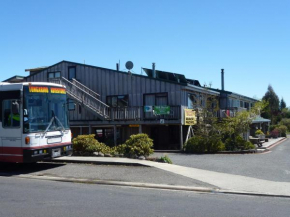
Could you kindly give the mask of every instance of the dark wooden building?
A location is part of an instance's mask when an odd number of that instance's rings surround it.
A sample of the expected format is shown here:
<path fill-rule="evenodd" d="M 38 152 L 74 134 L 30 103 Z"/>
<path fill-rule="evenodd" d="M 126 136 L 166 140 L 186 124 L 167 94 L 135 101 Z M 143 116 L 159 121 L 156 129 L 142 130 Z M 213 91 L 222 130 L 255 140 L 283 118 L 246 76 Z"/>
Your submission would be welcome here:
<path fill-rule="evenodd" d="M 223 108 L 220 112 L 219 116 L 229 108 L 231 112 L 242 109 L 249 109 L 254 101 L 256 100 L 229 92 L 223 92 L 208 88 L 202 87 L 197 80 L 188 79 L 184 75 L 155 70 L 155 63 L 151 69 L 142 68 L 147 75 L 141 75 L 83 64 L 66 61 L 62 61 L 49 67 L 26 69 L 30 74 L 22 80 L 29 82 L 51 82 L 60 83 L 66 85 L 68 95 L 71 99 L 69 103 L 70 111 L 70 125 L 74 136 L 81 134 L 95 134 L 98 140 L 110 145 L 119 144 L 123 143 L 130 135 L 142 132 L 148 134 L 154 141 L 154 148 L 161 150 L 177 150 L 182 148 L 187 131 L 188 126 L 184 126 L 184 109 L 200 107 L 204 107 L 206 100 L 210 97 L 214 97 L 221 98 L 222 93 L 227 93 L 222 97 Z"/>

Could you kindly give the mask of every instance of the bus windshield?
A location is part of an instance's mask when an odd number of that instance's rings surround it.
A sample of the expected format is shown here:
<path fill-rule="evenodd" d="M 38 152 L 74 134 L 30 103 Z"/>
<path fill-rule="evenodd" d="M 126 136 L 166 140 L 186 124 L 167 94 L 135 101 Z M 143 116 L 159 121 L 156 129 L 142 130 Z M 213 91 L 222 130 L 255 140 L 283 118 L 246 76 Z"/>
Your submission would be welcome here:
<path fill-rule="evenodd" d="M 40 132 L 55 131 L 61 131 L 69 129 L 68 118 L 67 106 L 66 93 L 65 89 L 61 87 L 43 86 L 25 86 L 23 91 L 24 95 L 23 112 L 23 129 L 24 133 Z"/>

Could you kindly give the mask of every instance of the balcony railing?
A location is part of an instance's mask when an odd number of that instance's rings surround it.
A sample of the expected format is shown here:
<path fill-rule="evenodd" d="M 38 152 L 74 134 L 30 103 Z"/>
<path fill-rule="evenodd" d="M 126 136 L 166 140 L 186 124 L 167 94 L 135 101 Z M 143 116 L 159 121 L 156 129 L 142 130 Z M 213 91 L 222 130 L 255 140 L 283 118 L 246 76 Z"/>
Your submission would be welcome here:
<path fill-rule="evenodd" d="M 134 107 L 126 107 L 120 108 L 122 107 L 116 108 L 109 108 L 109 119 L 113 121 L 123 121 L 134 120 L 139 121 L 154 120 L 158 120 L 162 119 L 167 120 L 180 120 L 181 118 L 181 106 L 170 106 L 170 110 L 169 114 L 163 115 L 157 115 L 154 111 L 148 112 L 144 112 L 144 107 L 142 106 L 138 106 Z"/>
<path fill-rule="evenodd" d="M 237 113 L 237 112 L 246 111 L 249 109 L 245 108 L 237 107 L 233 107 L 226 109 L 217 111 L 216 113 L 216 117 L 220 118 L 231 117 L 235 117 Z"/>
<path fill-rule="evenodd" d="M 143 112 L 143 119 L 146 120 L 158 120 L 162 119 L 167 120 L 180 120 L 181 118 L 181 106 L 170 106 L 170 110 L 169 114 L 163 115 L 159 115 L 154 112 Z"/>
<path fill-rule="evenodd" d="M 141 107 L 125 107 L 121 108 L 110 108 L 109 111 L 109 115 L 110 119 L 114 121 L 131 120 L 141 120 L 142 116 L 141 115 L 142 110 Z"/>

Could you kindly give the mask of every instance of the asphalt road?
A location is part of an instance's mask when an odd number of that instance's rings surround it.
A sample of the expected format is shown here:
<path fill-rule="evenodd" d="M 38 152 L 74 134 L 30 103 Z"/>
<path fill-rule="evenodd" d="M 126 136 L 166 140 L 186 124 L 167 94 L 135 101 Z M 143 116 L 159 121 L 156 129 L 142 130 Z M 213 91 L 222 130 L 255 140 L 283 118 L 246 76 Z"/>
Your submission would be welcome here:
<path fill-rule="evenodd" d="M 273 181 L 290 182 L 290 139 L 287 140 L 273 148 L 269 152 L 261 154 L 200 154 L 202 155 L 194 154 L 168 153 L 155 153 L 154 156 L 161 156 L 168 155 L 174 164 L 189 167 L 219 172 L 245 176 L 262 179 Z"/>
<path fill-rule="evenodd" d="M 191 192 L 187 192 L 141 189 L 123 187 L 92 185 L 87 184 L 65 183 L 25 179 L 21 179 L 13 177 L 0 177 L 0 216 L 11 217 L 27 217 L 40 216 L 44 217 L 55 216 L 61 217 L 100 216 L 137 217 L 147 216 L 154 217 L 186 216 L 219 217 L 250 217 L 248 216 L 264 217 L 271 216 L 288 217 L 290 212 L 289 199 L 278 198 L 256 197 L 213 194 L 199 194 Z"/>

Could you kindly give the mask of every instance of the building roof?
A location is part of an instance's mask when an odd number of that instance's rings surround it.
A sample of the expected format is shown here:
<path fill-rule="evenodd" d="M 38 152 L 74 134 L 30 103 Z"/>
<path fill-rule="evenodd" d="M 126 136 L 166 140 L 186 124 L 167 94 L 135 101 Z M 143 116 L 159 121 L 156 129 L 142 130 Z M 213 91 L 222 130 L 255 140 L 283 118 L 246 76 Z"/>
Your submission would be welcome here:
<path fill-rule="evenodd" d="M 16 83 L 22 82 L 25 77 L 23 76 L 15 75 L 17 76 L 14 76 L 3 81 L 3 82 Z"/>
<path fill-rule="evenodd" d="M 34 72 L 36 72 L 44 70 L 50 67 L 45 66 L 44 67 L 40 67 L 28 69 L 25 69 L 25 71 Z"/>
<path fill-rule="evenodd" d="M 271 122 L 271 120 L 260 117 L 262 116 L 257 116 L 253 119 L 252 123 L 260 123 Z"/>
<path fill-rule="evenodd" d="M 212 88 L 208 88 L 208 89 L 218 92 L 227 94 L 232 95 L 236 95 L 240 97 L 242 97 L 249 100 L 254 101 L 259 101 L 259 100 L 246 96 L 233 92 L 224 90 L 216 89 Z"/>

